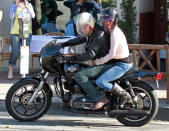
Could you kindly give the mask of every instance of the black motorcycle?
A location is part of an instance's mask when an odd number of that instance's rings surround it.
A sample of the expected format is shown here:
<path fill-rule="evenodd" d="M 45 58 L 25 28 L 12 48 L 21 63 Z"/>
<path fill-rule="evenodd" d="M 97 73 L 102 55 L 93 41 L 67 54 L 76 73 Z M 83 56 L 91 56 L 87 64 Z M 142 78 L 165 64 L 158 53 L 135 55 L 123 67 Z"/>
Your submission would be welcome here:
<path fill-rule="evenodd" d="M 50 106 L 53 95 L 52 89 L 48 83 L 47 84 L 47 79 L 50 73 L 53 73 L 55 77 L 53 79 L 55 89 L 57 96 L 61 98 L 64 106 L 68 106 L 72 110 L 77 110 L 77 111 L 98 113 L 99 112 L 104 113 L 110 117 L 114 117 L 120 122 L 127 126 L 141 126 L 146 124 L 156 116 L 158 109 L 158 100 L 154 90 L 150 85 L 140 80 L 145 77 L 151 77 L 157 81 L 161 78 L 161 74 L 155 72 L 135 70 L 134 67 L 130 70 L 123 76 L 117 80 L 111 82 L 115 85 L 121 86 L 124 89 L 130 94 L 132 99 L 130 102 L 126 102 L 124 106 L 121 109 L 119 106 L 120 97 L 115 95 L 112 91 L 105 91 L 105 95 L 106 95 L 110 102 L 103 107 L 100 111 L 91 110 L 94 104 L 90 99 L 83 91 L 74 79 L 74 74 L 78 71 L 89 66 L 85 64 L 76 62 L 77 63 L 67 63 L 61 60 L 60 46 L 55 43 L 57 42 L 53 41 L 44 46 L 40 53 L 40 63 L 42 70 L 37 77 L 32 77 L 22 78 L 11 87 L 8 92 L 6 96 L 6 107 L 8 112 L 11 116 L 17 120 L 22 121 L 31 121 L 36 120 L 43 116 L 48 110 Z M 96 82 L 93 80 L 94 84 Z"/>

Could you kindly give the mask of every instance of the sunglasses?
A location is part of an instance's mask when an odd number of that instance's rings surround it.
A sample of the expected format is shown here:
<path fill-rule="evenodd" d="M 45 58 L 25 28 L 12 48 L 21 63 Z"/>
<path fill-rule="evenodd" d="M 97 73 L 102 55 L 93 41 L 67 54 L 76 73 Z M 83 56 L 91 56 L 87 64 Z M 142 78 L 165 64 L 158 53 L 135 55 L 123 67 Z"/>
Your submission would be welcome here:
<path fill-rule="evenodd" d="M 103 16 L 102 15 L 101 20 L 103 23 L 109 22 L 111 22 L 115 21 L 115 17 L 111 16 Z"/>

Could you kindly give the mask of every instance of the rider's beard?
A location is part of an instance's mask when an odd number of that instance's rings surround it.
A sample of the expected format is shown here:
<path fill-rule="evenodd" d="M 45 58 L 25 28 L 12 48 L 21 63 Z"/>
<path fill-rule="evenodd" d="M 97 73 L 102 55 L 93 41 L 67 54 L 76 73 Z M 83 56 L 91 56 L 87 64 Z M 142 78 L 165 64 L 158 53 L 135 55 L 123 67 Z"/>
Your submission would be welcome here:
<path fill-rule="evenodd" d="M 107 32 L 109 32 L 109 33 L 113 31 L 115 27 L 115 24 L 113 24 L 105 26 Z"/>

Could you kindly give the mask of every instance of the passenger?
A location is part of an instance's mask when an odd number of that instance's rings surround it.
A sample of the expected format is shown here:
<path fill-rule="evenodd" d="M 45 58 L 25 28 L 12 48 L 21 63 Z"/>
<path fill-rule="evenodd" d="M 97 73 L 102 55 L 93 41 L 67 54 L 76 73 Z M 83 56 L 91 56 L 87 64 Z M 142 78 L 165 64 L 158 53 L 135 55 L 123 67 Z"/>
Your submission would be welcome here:
<path fill-rule="evenodd" d="M 99 59 L 96 59 L 95 62 L 97 65 L 101 65 L 105 63 L 109 64 L 113 64 L 113 67 L 108 70 L 101 75 L 96 81 L 97 86 L 106 90 L 113 90 L 115 94 L 116 94 L 121 97 L 121 99 L 119 103 L 119 106 L 122 108 L 126 102 L 130 100 L 130 95 L 123 89 L 119 86 L 114 86 L 111 82 L 118 79 L 119 78 L 125 74 L 132 66 L 132 64 L 129 55 L 129 51 L 126 38 L 124 34 L 121 29 L 117 26 L 118 18 L 116 9 L 112 8 L 106 8 L 103 12 L 101 18 L 101 22 L 106 31 L 110 33 L 110 48 L 109 53 L 105 56 Z M 105 102 L 99 101 L 98 102 L 94 108 L 94 109 L 98 109 L 101 108 L 104 103 Z"/>

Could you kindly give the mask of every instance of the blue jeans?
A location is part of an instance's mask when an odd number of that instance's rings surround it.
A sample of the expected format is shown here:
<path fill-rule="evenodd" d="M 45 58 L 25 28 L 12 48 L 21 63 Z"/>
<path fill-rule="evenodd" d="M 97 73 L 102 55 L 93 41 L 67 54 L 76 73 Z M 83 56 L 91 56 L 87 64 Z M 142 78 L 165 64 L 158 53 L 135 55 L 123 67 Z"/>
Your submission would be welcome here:
<path fill-rule="evenodd" d="M 109 82 L 116 80 L 125 74 L 132 66 L 132 64 L 131 63 L 117 62 L 118 63 L 114 64 L 115 65 L 101 75 L 96 81 L 97 86 L 103 89 L 107 90 L 111 90 L 113 89 L 113 85 Z"/>
<path fill-rule="evenodd" d="M 9 61 L 9 65 L 14 66 L 16 65 L 16 63 L 18 56 L 20 52 L 20 48 L 22 41 L 23 40 L 18 37 L 20 36 L 16 34 L 12 34 L 10 35 L 11 45 L 11 50 L 12 48 L 11 55 Z M 26 41 L 26 45 L 29 46 L 31 41 L 32 35 L 30 34 L 28 39 Z"/>

